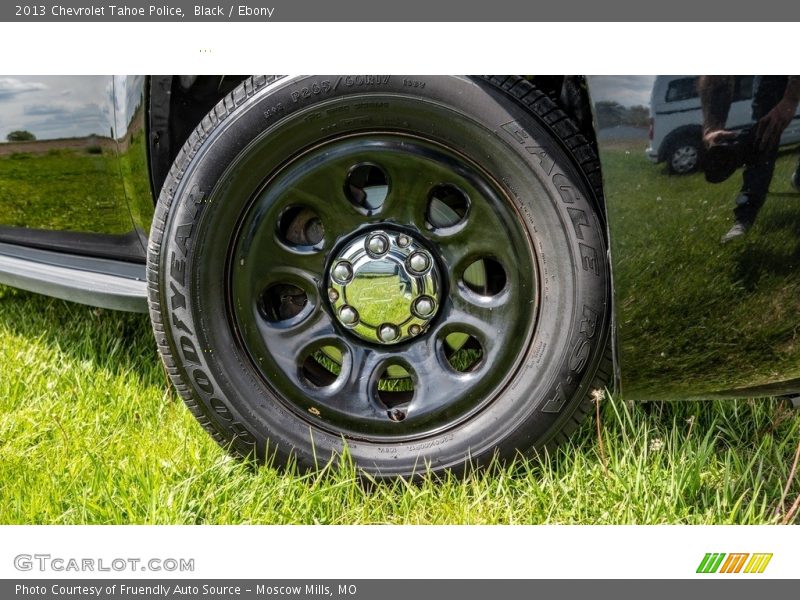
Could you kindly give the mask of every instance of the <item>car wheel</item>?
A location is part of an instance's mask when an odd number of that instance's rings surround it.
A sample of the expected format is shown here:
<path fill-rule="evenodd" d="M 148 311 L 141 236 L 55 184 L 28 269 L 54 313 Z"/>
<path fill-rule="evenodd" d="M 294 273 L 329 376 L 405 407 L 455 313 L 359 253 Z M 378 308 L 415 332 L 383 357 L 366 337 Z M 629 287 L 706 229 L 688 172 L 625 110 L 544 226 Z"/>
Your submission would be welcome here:
<path fill-rule="evenodd" d="M 160 353 L 175 386 L 199 421 L 221 444 L 240 454 L 313 468 L 346 451 L 361 470 L 384 477 L 478 466 L 562 441 L 587 410 L 592 393 L 608 380 L 609 278 L 603 222 L 594 202 L 600 169 L 590 146 L 563 113 L 527 81 L 513 77 L 310 76 L 250 78 L 216 106 L 195 130 L 177 157 L 159 199 L 150 240 L 148 271 L 150 312 Z"/>
<path fill-rule="evenodd" d="M 671 174 L 688 174 L 696 171 L 700 166 L 702 155 L 702 144 L 699 136 L 683 135 L 669 145 L 669 149 L 667 153 L 667 161 L 668 169 Z"/>

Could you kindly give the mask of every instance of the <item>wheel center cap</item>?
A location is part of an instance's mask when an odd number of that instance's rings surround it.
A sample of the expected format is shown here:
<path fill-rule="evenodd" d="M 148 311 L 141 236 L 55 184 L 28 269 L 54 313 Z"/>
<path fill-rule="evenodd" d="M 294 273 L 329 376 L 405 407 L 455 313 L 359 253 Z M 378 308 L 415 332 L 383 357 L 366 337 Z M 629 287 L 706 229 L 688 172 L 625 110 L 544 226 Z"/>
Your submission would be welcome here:
<path fill-rule="evenodd" d="M 360 338 L 381 344 L 394 344 L 416 337 L 422 333 L 437 313 L 441 297 L 441 282 L 439 270 L 431 253 L 410 234 L 380 230 L 375 230 L 352 239 L 333 259 L 328 270 L 328 295 L 331 306 L 338 321 Z"/>

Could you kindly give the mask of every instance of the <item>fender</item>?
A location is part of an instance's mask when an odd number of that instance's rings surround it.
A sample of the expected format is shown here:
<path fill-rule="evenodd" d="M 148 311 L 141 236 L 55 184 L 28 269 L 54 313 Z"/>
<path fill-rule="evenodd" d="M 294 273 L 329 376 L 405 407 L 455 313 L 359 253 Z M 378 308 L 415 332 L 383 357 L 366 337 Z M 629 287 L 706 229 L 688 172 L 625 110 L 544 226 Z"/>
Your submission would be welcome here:
<path fill-rule="evenodd" d="M 800 247 L 797 234 L 800 229 L 800 198 L 789 180 L 797 165 L 797 150 L 782 148 L 766 201 L 746 238 L 722 245 L 721 239 L 733 222 L 733 208 L 742 183 L 741 169 L 720 185 L 707 183 L 702 172 L 686 175 L 670 175 L 664 165 L 652 164 L 645 155 L 648 139 L 648 123 L 634 120 L 647 112 L 657 79 L 646 76 L 588 78 L 589 90 L 595 109 L 595 131 L 602 168 L 613 271 L 618 370 L 626 399 L 645 400 L 778 395 L 800 391 L 800 294 Z M 611 107 L 622 113 L 618 122 L 612 123 L 600 113 Z"/>

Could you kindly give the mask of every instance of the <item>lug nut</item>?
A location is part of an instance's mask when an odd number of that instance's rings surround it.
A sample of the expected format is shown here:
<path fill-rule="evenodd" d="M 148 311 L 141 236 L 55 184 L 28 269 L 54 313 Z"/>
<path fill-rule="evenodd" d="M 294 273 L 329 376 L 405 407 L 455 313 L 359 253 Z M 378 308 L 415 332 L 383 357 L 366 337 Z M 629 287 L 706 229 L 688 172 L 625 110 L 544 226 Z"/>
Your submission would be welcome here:
<path fill-rule="evenodd" d="M 413 324 L 409 327 L 408 333 L 413 336 L 419 335 L 421 331 L 421 327 L 419 325 Z"/>
<path fill-rule="evenodd" d="M 377 234 L 368 238 L 366 247 L 369 253 L 375 256 L 380 256 L 385 254 L 389 246 L 389 242 L 385 235 L 381 234 Z"/>
<path fill-rule="evenodd" d="M 345 284 L 349 282 L 352 277 L 353 273 L 352 267 L 349 263 L 345 261 L 341 261 L 333 268 L 332 275 L 335 280 L 341 284 Z"/>
<path fill-rule="evenodd" d="M 415 252 L 408 258 L 408 266 L 411 271 L 418 274 L 424 273 L 427 270 L 431 263 L 429 256 L 423 252 Z"/>
<path fill-rule="evenodd" d="M 378 330 L 378 335 L 381 341 L 385 343 L 389 343 L 395 341 L 399 336 L 399 331 L 394 325 L 386 323 L 380 326 Z"/>
<path fill-rule="evenodd" d="M 328 297 L 331 302 L 335 302 L 339 299 L 339 295 L 337 291 L 334 289 L 330 288 L 328 291 Z"/>
<path fill-rule="evenodd" d="M 431 316 L 435 309 L 434 301 L 430 297 L 422 296 L 415 301 L 413 309 L 417 316 L 423 318 L 427 318 Z"/>
<path fill-rule="evenodd" d="M 400 234 L 396 239 L 398 245 L 402 248 L 407 247 L 411 242 L 410 238 L 404 234 Z"/>
<path fill-rule="evenodd" d="M 341 322 L 346 325 L 349 326 L 355 325 L 358 322 L 359 318 L 358 312 L 352 306 L 344 305 L 339 311 L 339 317 Z"/>

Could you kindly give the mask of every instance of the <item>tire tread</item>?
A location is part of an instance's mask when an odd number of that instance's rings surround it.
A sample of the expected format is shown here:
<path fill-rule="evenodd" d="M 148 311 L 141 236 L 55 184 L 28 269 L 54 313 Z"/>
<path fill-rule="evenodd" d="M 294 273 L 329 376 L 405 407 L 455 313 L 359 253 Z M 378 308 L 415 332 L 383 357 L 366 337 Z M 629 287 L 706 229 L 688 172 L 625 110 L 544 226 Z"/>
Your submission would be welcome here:
<path fill-rule="evenodd" d="M 600 206 L 603 196 L 602 180 L 599 160 L 592 144 L 581 132 L 573 120 L 557 106 L 553 100 L 528 80 L 517 76 L 480 76 L 483 80 L 505 92 L 525 107 L 544 124 L 561 143 L 573 158 L 593 192 L 596 206 Z"/>

